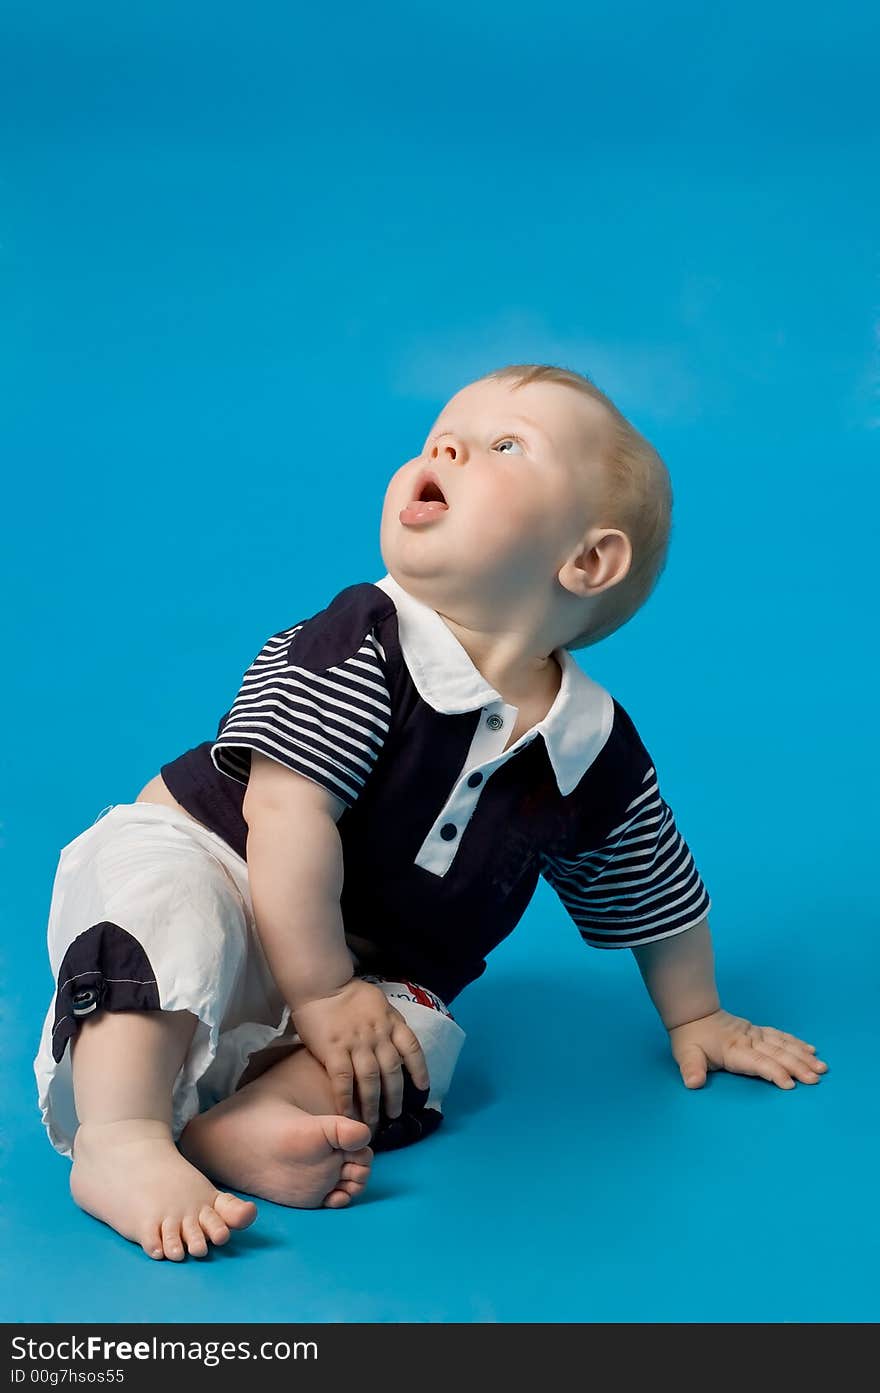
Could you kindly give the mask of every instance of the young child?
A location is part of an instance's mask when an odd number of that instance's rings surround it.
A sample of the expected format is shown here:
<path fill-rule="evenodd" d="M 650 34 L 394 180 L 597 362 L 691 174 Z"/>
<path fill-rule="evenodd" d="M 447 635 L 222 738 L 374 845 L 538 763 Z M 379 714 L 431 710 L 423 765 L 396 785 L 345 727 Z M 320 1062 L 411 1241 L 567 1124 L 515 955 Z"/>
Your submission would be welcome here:
<path fill-rule="evenodd" d="M 589 945 L 632 949 L 687 1087 L 700 1087 L 712 1068 L 752 1074 L 788 1088 L 817 1081 L 826 1066 L 809 1043 L 725 1012 L 717 995 L 708 922 L 709 897 L 630 716 L 570 655 L 617 630 L 647 600 L 665 563 L 673 500 L 660 456 L 588 379 L 565 369 L 530 365 L 504 368 L 464 387 L 443 409 L 421 452 L 390 478 L 380 528 L 385 577 L 345 587 L 323 611 L 270 636 L 256 655 L 216 734 L 162 767 L 131 804 L 116 804 L 62 850 L 53 888 L 47 942 L 56 985 L 35 1064 L 42 1118 L 55 1148 L 72 1159 L 71 1188 L 76 1203 L 157 1257 L 199 1256 L 254 1220 L 257 1208 L 218 1186 L 301 1207 L 343 1207 L 363 1190 L 375 1150 L 408 1144 L 436 1128 L 464 1035 L 448 1006 L 485 968 L 486 955 L 513 930 L 543 875 Z"/>

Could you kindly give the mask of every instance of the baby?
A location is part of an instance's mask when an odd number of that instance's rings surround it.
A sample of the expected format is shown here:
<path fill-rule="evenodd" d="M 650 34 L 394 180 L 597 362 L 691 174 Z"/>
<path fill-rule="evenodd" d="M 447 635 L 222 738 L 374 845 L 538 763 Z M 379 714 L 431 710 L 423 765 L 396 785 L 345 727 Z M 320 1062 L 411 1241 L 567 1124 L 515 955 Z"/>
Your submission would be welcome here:
<path fill-rule="evenodd" d="M 668 475 L 658 454 L 588 379 L 566 369 L 528 365 L 503 368 L 462 388 L 443 409 L 421 451 L 390 478 L 380 526 L 385 577 L 346 587 L 319 613 L 271 636 L 254 658 L 216 735 L 163 766 L 132 803 L 114 805 L 61 851 L 49 915 L 49 955 L 56 983 L 35 1065 L 43 1121 L 56 1150 L 70 1157 L 74 1201 L 158 1259 L 202 1255 L 254 1221 L 257 1208 L 228 1189 L 298 1207 L 344 1207 L 363 1191 L 375 1151 L 412 1143 L 436 1129 L 464 1036 L 449 1005 L 486 968 L 485 957 L 518 923 L 543 875 L 589 945 L 632 950 L 687 1087 L 699 1088 L 714 1068 L 754 1075 L 789 1089 L 826 1071 L 812 1044 L 722 1010 L 714 981 L 708 895 L 630 716 L 570 655 L 619 629 L 648 598 L 666 561 L 672 501 Z"/>

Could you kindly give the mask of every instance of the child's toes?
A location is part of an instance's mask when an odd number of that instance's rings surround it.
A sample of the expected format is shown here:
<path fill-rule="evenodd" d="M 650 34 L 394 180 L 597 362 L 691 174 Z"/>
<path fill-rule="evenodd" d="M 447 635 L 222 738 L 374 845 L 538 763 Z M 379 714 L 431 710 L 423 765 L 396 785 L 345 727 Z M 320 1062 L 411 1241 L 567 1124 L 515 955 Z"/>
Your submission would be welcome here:
<path fill-rule="evenodd" d="M 166 1257 L 172 1260 L 179 1261 L 184 1258 L 184 1248 L 180 1233 L 180 1220 L 176 1218 L 166 1218 L 162 1223 L 161 1227 L 163 1247 Z"/>
<path fill-rule="evenodd" d="M 369 1146 L 356 1151 L 346 1151 L 343 1158 L 345 1162 L 358 1164 L 368 1169 L 372 1163 L 375 1155 Z"/>
<path fill-rule="evenodd" d="M 351 1201 L 351 1196 L 339 1185 L 325 1197 L 322 1207 L 335 1208 L 346 1207 Z"/>
<path fill-rule="evenodd" d="M 230 1231 L 226 1223 L 212 1206 L 206 1204 L 199 1212 L 199 1222 L 207 1238 L 216 1245 L 223 1245 L 229 1240 Z"/>
<path fill-rule="evenodd" d="M 207 1254 L 208 1248 L 207 1241 L 198 1219 L 194 1216 L 190 1215 L 184 1218 L 182 1225 L 182 1233 L 189 1255 L 196 1257 L 203 1257 Z"/>
<path fill-rule="evenodd" d="M 251 1201 L 245 1201 L 227 1192 L 219 1192 L 213 1202 L 213 1208 L 229 1228 L 242 1229 L 252 1224 L 257 1214 L 257 1206 Z"/>
<path fill-rule="evenodd" d="M 342 1207 L 361 1194 L 365 1188 L 365 1182 L 357 1179 L 340 1179 L 332 1190 L 325 1198 L 324 1203 L 325 1207 Z"/>
<path fill-rule="evenodd" d="M 145 1253 L 151 1258 L 157 1260 L 163 1260 L 165 1256 L 160 1228 L 158 1224 L 154 1224 L 150 1229 L 146 1236 L 142 1239 L 141 1245 Z"/>
<path fill-rule="evenodd" d="M 365 1184 L 370 1172 L 370 1167 L 364 1164 L 359 1164 L 352 1161 L 347 1161 L 342 1167 L 340 1173 L 340 1179 L 345 1180 L 351 1180 L 360 1182 L 361 1186 Z"/>
<path fill-rule="evenodd" d="M 356 1180 L 341 1180 L 338 1184 L 336 1188 L 346 1193 L 353 1198 L 361 1194 L 365 1188 L 365 1182 Z"/>
<path fill-rule="evenodd" d="M 335 1149 L 339 1149 L 347 1152 L 365 1148 L 371 1136 L 370 1129 L 367 1124 L 339 1115 L 324 1115 L 319 1119 L 328 1143 Z"/>

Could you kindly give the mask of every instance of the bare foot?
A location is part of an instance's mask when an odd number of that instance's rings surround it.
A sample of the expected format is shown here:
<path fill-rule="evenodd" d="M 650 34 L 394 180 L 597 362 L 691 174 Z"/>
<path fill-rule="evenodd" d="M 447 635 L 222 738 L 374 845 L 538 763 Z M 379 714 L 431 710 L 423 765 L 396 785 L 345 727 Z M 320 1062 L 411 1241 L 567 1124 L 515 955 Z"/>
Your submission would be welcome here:
<path fill-rule="evenodd" d="M 209 1242 L 219 1245 L 227 1243 L 231 1229 L 245 1229 L 256 1219 L 255 1204 L 220 1191 L 177 1150 L 169 1127 L 157 1120 L 135 1119 L 103 1123 L 83 1123 L 75 1133 L 70 1184 L 72 1196 L 82 1209 L 111 1226 L 130 1241 L 138 1243 L 151 1258 L 182 1261 L 186 1250 L 193 1256 L 206 1256 Z"/>
<path fill-rule="evenodd" d="M 261 1090 L 255 1083 L 225 1099 L 189 1122 L 179 1140 L 180 1151 L 198 1168 L 222 1183 L 283 1205 L 302 1208 L 347 1206 L 365 1187 L 374 1154 L 367 1145 L 371 1132 L 367 1124 L 342 1116 L 309 1114 L 275 1093 Z"/>

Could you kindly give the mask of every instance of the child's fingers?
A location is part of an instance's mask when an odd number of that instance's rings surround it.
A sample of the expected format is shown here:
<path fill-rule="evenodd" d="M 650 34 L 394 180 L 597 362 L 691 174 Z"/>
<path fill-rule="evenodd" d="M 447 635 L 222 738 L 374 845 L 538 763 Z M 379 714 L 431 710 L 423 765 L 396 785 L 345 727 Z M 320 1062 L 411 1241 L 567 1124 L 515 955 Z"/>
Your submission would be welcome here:
<path fill-rule="evenodd" d="M 416 1086 L 421 1089 L 428 1089 L 430 1085 L 428 1070 L 423 1051 L 416 1035 L 401 1016 L 395 1011 L 398 1018 L 394 1023 L 391 1032 L 391 1041 L 401 1056 L 406 1067 Z"/>
<path fill-rule="evenodd" d="M 724 1055 L 724 1068 L 729 1071 L 764 1078 L 782 1088 L 787 1090 L 795 1087 L 795 1082 L 789 1070 L 776 1058 L 748 1045 L 734 1045 Z"/>
<path fill-rule="evenodd" d="M 381 1076 L 375 1053 L 369 1046 L 359 1046 L 352 1053 L 352 1062 L 356 1076 L 361 1118 L 372 1130 L 377 1125 L 379 1117 L 379 1105 L 381 1085 Z"/>
<path fill-rule="evenodd" d="M 676 1056 L 683 1082 L 689 1088 L 699 1088 L 705 1084 L 707 1076 L 707 1060 L 703 1049 L 695 1043 L 683 1047 Z"/>
<path fill-rule="evenodd" d="M 792 1035 L 787 1032 L 777 1032 L 788 1045 L 796 1045 L 814 1054 L 816 1053 L 816 1046 L 799 1038 Z"/>
<path fill-rule="evenodd" d="M 759 1053 L 766 1055 L 787 1070 L 789 1075 L 805 1083 L 818 1083 L 820 1073 L 824 1071 L 824 1066 L 812 1056 L 793 1049 L 785 1044 L 763 1044 L 757 1047 Z"/>
<path fill-rule="evenodd" d="M 403 1082 L 402 1063 L 400 1055 L 389 1039 L 376 1047 L 376 1056 L 381 1075 L 381 1086 L 385 1112 L 389 1118 L 397 1118 L 402 1111 Z"/>
<path fill-rule="evenodd" d="M 332 1087 L 337 1112 L 345 1116 L 357 1119 L 353 1105 L 353 1073 L 351 1060 L 347 1051 L 339 1051 L 329 1055 L 324 1062 Z"/>
<path fill-rule="evenodd" d="M 807 1053 L 801 1049 L 793 1049 L 788 1045 L 784 1045 L 779 1054 L 774 1050 L 770 1050 L 771 1055 L 774 1055 L 790 1068 L 794 1076 L 806 1084 L 815 1084 L 819 1079 L 819 1075 L 826 1073 L 828 1067 L 825 1061 Z"/>
<path fill-rule="evenodd" d="M 810 1045 L 788 1033 L 769 1027 L 763 1027 L 761 1031 L 761 1048 L 768 1045 L 776 1048 L 780 1047 L 801 1058 L 807 1064 L 813 1067 L 818 1063 L 815 1046 Z"/>
<path fill-rule="evenodd" d="M 807 1059 L 812 1059 L 816 1052 L 816 1046 L 799 1040 L 797 1035 L 789 1035 L 787 1031 L 778 1031 L 774 1025 L 759 1025 L 756 1029 L 759 1040 L 762 1045 L 781 1045 L 798 1055 L 802 1055 Z"/>

